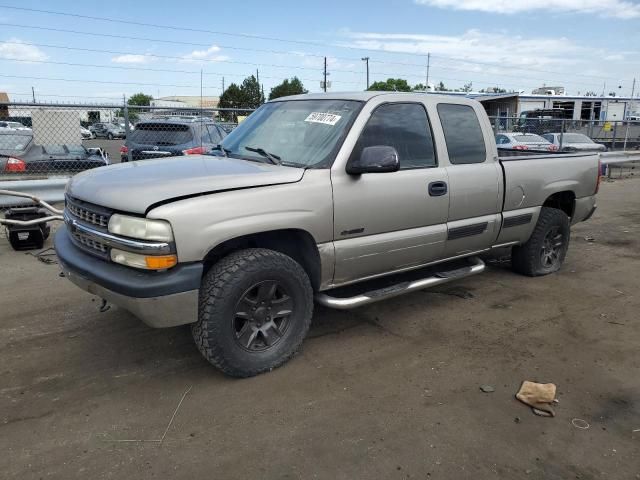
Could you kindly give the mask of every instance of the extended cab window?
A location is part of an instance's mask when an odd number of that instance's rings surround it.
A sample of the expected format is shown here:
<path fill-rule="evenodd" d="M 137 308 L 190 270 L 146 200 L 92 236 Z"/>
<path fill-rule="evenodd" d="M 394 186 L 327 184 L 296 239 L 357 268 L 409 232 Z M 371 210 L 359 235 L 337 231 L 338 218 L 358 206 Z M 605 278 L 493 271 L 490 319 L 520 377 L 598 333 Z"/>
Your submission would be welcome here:
<path fill-rule="evenodd" d="M 438 113 L 444 133 L 450 164 L 464 164 L 483 163 L 486 158 L 486 152 L 484 136 L 476 114 L 473 108 L 467 105 L 449 104 L 442 103 L 437 106 Z"/>
<path fill-rule="evenodd" d="M 426 112 L 422 105 L 415 103 L 404 103 L 402 104 L 388 104 L 378 107 L 372 114 L 360 136 L 351 155 L 351 159 L 358 158 L 365 147 L 382 145 L 393 147 L 397 150 L 401 169 L 423 168 L 437 166 L 430 126 Z"/>

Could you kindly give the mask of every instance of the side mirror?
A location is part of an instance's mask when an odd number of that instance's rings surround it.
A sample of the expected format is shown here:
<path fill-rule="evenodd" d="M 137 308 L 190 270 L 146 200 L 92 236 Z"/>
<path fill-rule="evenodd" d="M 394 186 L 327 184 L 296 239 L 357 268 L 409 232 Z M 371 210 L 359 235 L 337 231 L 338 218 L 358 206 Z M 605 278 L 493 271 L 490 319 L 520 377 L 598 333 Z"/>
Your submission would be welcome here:
<path fill-rule="evenodd" d="M 363 150 L 359 158 L 355 159 L 347 165 L 346 171 L 348 174 L 357 175 L 365 173 L 379 173 L 394 172 L 399 170 L 400 166 L 398 154 L 394 147 L 381 145 L 367 147 Z"/>

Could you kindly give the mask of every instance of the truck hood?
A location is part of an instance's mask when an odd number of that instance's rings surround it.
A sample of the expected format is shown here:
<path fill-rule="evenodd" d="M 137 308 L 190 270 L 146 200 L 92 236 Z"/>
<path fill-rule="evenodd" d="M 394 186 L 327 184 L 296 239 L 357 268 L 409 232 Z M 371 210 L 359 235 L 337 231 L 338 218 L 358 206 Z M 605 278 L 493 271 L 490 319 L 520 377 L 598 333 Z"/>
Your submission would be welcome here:
<path fill-rule="evenodd" d="M 98 205 L 125 212 L 145 214 L 151 205 L 191 196 L 222 191 L 298 182 L 303 178 L 304 170 L 300 168 L 273 165 L 215 156 L 195 155 L 122 163 L 84 172 L 74 176 L 68 184 L 67 191 L 73 197 Z"/>

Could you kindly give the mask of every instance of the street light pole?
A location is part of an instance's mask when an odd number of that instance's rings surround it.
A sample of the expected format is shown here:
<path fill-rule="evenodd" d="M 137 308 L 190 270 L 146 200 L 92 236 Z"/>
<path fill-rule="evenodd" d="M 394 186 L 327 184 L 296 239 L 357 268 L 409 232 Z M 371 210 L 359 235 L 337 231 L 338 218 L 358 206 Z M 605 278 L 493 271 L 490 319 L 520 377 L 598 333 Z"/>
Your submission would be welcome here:
<path fill-rule="evenodd" d="M 323 75 L 324 79 L 323 85 L 323 89 L 326 94 L 327 90 L 327 59 L 328 58 L 324 57 L 324 71 Z"/>
<path fill-rule="evenodd" d="M 366 57 L 362 57 L 362 62 L 363 60 L 366 64 L 366 86 L 368 91 L 369 85 L 369 58 L 368 56 Z"/>
<path fill-rule="evenodd" d="M 426 79 L 426 90 L 428 93 L 429 89 L 429 80 L 430 62 L 430 52 L 428 52 L 427 57 Z"/>

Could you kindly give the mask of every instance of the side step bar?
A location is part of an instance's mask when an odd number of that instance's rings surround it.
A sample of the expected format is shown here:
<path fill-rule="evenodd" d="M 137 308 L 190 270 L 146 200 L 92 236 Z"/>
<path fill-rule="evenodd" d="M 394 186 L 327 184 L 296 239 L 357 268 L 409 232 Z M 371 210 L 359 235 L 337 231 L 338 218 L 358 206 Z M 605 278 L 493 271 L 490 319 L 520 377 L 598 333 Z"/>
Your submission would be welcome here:
<path fill-rule="evenodd" d="M 467 266 L 453 270 L 439 272 L 429 277 L 408 282 L 404 282 L 384 288 L 374 290 L 351 297 L 333 297 L 323 292 L 316 293 L 315 298 L 316 302 L 324 306 L 331 308 L 345 310 L 360 307 L 378 301 L 384 300 L 414 291 L 432 287 L 455 280 L 481 273 L 485 270 L 486 265 L 480 258 L 474 257 L 469 259 L 471 264 Z"/>

